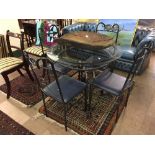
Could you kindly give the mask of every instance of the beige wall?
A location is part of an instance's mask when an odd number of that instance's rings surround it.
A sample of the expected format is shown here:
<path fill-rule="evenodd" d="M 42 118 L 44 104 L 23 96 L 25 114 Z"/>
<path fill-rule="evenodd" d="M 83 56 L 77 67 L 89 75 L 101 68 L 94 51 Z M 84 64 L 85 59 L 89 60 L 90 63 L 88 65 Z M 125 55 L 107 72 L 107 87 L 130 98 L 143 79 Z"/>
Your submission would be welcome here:
<path fill-rule="evenodd" d="M 20 31 L 18 23 L 18 20 L 16 19 L 0 19 L 0 34 L 4 34 L 5 35 L 7 30 L 9 30 L 13 32 L 19 33 Z"/>
<path fill-rule="evenodd" d="M 9 30 L 16 33 L 20 33 L 20 29 L 18 24 L 18 20 L 16 19 L 0 19 L 0 34 L 3 34 L 5 36 L 6 35 L 6 31 Z M 15 45 L 20 47 L 19 44 L 20 46 L 19 40 L 15 39 L 11 39 L 11 42 Z"/>

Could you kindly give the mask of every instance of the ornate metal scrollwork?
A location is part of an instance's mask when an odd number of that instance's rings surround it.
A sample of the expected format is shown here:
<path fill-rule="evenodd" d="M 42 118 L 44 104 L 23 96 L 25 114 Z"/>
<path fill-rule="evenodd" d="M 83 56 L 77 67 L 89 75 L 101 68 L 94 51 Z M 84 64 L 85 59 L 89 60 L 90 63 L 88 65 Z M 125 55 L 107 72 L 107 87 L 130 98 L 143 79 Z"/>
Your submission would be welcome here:
<path fill-rule="evenodd" d="M 119 31 L 120 33 L 120 28 L 118 24 L 112 24 L 114 25 L 109 24 L 105 24 L 102 22 L 98 23 L 98 25 L 96 26 L 96 30 L 97 34 L 99 31 L 101 33 L 102 31 L 102 33 L 106 32 L 115 33 L 116 35 L 115 39 L 115 43 L 117 43 L 118 37 Z"/>

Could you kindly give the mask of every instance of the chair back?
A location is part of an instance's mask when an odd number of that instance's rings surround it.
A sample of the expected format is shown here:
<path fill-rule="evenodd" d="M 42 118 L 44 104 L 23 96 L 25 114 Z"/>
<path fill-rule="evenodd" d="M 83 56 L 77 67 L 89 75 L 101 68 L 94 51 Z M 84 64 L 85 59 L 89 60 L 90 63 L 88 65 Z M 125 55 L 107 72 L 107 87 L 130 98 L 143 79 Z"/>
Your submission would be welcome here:
<path fill-rule="evenodd" d="M 128 74 L 122 90 L 123 91 L 125 89 L 127 84 L 129 84 L 129 80 L 130 82 L 133 81 L 135 75 L 138 68 L 138 66 L 139 68 L 145 56 L 146 55 L 151 51 L 152 43 L 152 41 L 148 41 L 148 42 L 144 44 L 144 46 L 135 53 L 134 57 L 134 61 Z"/>
<path fill-rule="evenodd" d="M 24 35 L 22 32 L 21 34 L 17 33 L 9 32 L 11 31 L 7 30 L 6 35 L 6 40 L 9 53 L 9 56 L 15 57 L 13 50 L 18 50 L 18 52 L 22 52 L 24 49 L 24 43 L 23 38 L 24 40 Z M 19 45 L 20 47 L 17 46 L 17 38 L 19 42 Z M 11 41 L 12 40 L 10 39 L 14 39 L 14 43 L 13 44 L 13 40 Z M 21 55 L 24 53 L 19 53 Z M 15 43 L 16 43 L 16 45 L 14 45 Z"/>
<path fill-rule="evenodd" d="M 133 47 L 137 47 L 140 42 L 151 32 L 150 30 L 138 29 L 137 29 L 134 36 L 132 43 L 132 44 Z"/>
<path fill-rule="evenodd" d="M 154 47 L 154 41 L 153 43 L 152 39 L 143 38 L 145 39 L 141 40 L 139 44 L 138 43 L 136 50 L 137 48 L 137 52 L 141 50 L 139 49 L 142 49 L 144 47 L 149 48 L 149 50 L 152 50 Z"/>
<path fill-rule="evenodd" d="M 28 64 L 29 64 L 33 74 L 38 85 L 41 91 L 46 94 L 46 92 L 44 92 L 44 88 L 47 87 L 48 87 L 48 86 L 51 82 L 55 80 L 60 94 L 61 99 L 64 103 L 64 100 L 60 84 L 59 83 L 58 77 L 55 69 L 54 64 L 52 61 L 45 57 L 40 58 L 36 60 L 33 59 L 29 57 L 29 56 L 25 51 L 24 53 L 25 57 Z M 34 69 L 34 65 L 35 67 L 36 65 L 39 70 L 41 68 L 40 63 L 40 61 L 46 61 L 46 67 L 44 66 L 42 66 L 42 69 L 46 70 L 47 74 L 48 81 L 45 80 L 47 79 L 42 80 L 44 79 L 39 79 Z M 51 79 L 51 76 L 52 78 L 54 74 L 54 79 Z"/>
<path fill-rule="evenodd" d="M 115 44 L 117 44 L 119 32 L 120 32 L 120 29 L 118 24 L 112 24 L 114 25 L 106 24 L 102 23 L 104 22 L 99 22 L 96 27 L 96 33 L 98 33 L 105 34 L 110 36 L 115 37 Z"/>
<path fill-rule="evenodd" d="M 72 19 L 57 19 L 57 23 L 60 27 L 60 30 L 66 26 L 73 24 L 72 23 Z"/>
<path fill-rule="evenodd" d="M 24 30 L 24 32 L 28 46 L 29 47 L 33 45 L 34 43 L 35 45 L 36 39 L 36 25 L 35 21 L 26 21 L 22 22 Z"/>
<path fill-rule="evenodd" d="M 2 36 L 0 33 L 0 58 L 3 58 L 8 56 L 7 50 L 5 42 L 5 38 L 3 34 Z"/>

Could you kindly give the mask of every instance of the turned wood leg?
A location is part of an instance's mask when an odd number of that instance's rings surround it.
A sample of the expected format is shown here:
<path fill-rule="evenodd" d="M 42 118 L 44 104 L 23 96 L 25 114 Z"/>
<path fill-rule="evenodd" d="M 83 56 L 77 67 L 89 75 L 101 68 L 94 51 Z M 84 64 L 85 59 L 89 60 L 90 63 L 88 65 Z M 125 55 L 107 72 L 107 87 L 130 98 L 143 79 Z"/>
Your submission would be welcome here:
<path fill-rule="evenodd" d="M 11 94 L 11 87 L 9 79 L 7 74 L 2 74 L 3 77 L 6 83 L 7 87 L 7 99 L 9 99 Z"/>
<path fill-rule="evenodd" d="M 18 69 L 17 70 L 21 76 L 25 76 L 24 75 L 21 71 L 22 70 Z"/>

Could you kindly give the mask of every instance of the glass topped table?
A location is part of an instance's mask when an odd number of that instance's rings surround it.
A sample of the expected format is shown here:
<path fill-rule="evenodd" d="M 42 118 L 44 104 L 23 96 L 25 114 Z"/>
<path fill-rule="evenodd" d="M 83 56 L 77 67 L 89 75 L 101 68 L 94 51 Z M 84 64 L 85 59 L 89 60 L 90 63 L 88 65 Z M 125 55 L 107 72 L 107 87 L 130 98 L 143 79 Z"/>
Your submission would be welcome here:
<path fill-rule="evenodd" d="M 114 41 L 112 37 L 108 37 L 108 36 L 95 33 L 96 32 L 78 31 L 80 32 L 75 32 L 66 34 L 64 35 L 60 38 L 55 41 L 59 44 L 53 48 L 50 49 L 47 53 L 48 58 L 55 62 L 57 62 L 66 67 L 76 70 L 84 70 L 82 71 L 95 70 L 101 68 L 107 65 L 111 62 L 117 59 L 121 56 L 121 54 L 114 45 Z"/>

